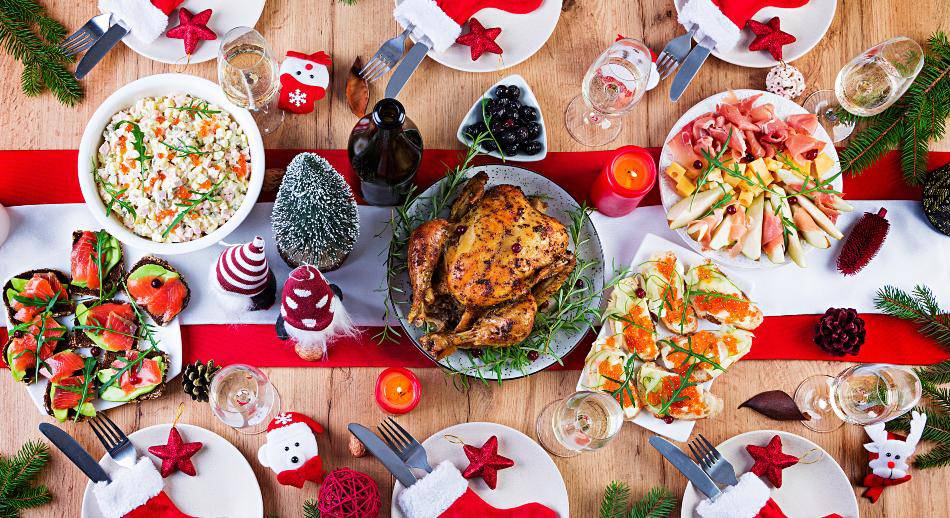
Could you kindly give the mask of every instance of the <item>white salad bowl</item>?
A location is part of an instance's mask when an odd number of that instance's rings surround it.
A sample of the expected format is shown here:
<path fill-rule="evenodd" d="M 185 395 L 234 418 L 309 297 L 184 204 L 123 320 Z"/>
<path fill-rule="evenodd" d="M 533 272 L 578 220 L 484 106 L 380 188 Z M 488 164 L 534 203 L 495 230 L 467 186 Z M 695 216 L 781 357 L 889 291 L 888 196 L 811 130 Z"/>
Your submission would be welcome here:
<path fill-rule="evenodd" d="M 107 98 L 93 114 L 86 126 L 81 139 L 78 156 L 78 176 L 80 188 L 87 207 L 106 231 L 128 246 L 151 253 L 169 255 L 188 253 L 208 247 L 222 240 L 240 225 L 252 209 L 262 189 L 265 168 L 263 140 L 257 126 L 250 112 L 233 104 L 227 99 L 219 85 L 206 79 L 184 74 L 159 74 L 141 78 L 121 87 Z M 251 170 L 248 187 L 244 200 L 231 218 L 215 230 L 197 239 L 179 243 L 159 243 L 138 235 L 112 216 L 106 214 L 106 207 L 100 196 L 91 169 L 97 160 L 97 151 L 103 140 L 103 132 L 115 113 L 129 107 L 140 98 L 169 95 L 175 93 L 184 93 L 205 100 L 226 110 L 239 125 L 247 137 L 251 162 Z"/>

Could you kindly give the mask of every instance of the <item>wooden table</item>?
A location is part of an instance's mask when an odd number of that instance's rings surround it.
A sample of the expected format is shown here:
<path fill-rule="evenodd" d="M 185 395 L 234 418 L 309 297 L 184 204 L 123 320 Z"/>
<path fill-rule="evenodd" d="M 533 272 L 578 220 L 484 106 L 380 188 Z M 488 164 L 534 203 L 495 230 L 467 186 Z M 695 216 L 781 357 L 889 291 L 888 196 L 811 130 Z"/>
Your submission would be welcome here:
<path fill-rule="evenodd" d="M 672 1 L 614 2 L 606 0 L 581 0 L 564 13 L 550 41 L 536 56 L 509 71 L 481 74 L 459 73 L 427 60 L 400 97 L 431 148 L 458 148 L 454 135 L 458 123 L 476 96 L 507 73 L 518 72 L 533 86 L 548 120 L 549 148 L 556 151 L 584 150 L 563 129 L 561 112 L 578 90 L 587 65 L 619 34 L 640 38 L 656 50 L 682 29 L 676 25 Z M 289 117 L 280 133 L 265 140 L 268 147 L 303 148 L 343 148 L 354 121 L 342 97 L 346 71 L 356 56 L 369 57 L 383 38 L 398 31 L 388 14 L 392 0 L 362 0 L 354 7 L 328 0 L 317 2 L 271 0 L 258 26 L 279 55 L 288 50 L 327 50 L 335 60 L 332 91 L 313 116 Z M 120 45 L 86 79 L 86 101 L 74 109 L 62 108 L 48 95 L 35 99 L 24 98 L 12 79 L 0 95 L 4 149 L 76 149 L 86 120 L 102 100 L 120 86 L 141 76 L 177 70 L 214 79 L 215 65 L 169 66 L 148 61 Z M 347 422 L 375 423 L 384 416 L 372 400 L 372 386 L 379 369 L 356 368 L 312 369 L 268 369 L 289 408 L 307 413 L 328 426 L 330 432 L 321 439 L 321 451 L 327 467 L 348 466 L 371 474 L 379 483 L 388 510 L 392 479 L 373 458 L 353 459 L 347 451 Z M 419 369 L 426 394 L 420 406 L 401 421 L 421 439 L 451 424 L 468 421 L 495 421 L 531 434 L 536 415 L 545 403 L 573 392 L 578 372 L 546 372 L 527 379 L 506 382 L 503 387 L 475 385 L 467 392 L 459 392 L 438 369 Z M 749 396 L 767 389 L 794 390 L 800 380 L 812 374 L 837 372 L 847 365 L 839 362 L 795 362 L 769 363 L 750 361 L 739 363 L 717 381 L 715 392 L 724 398 L 726 411 L 716 418 L 699 422 L 696 429 L 715 443 L 745 431 L 774 428 L 798 433 L 822 445 L 841 465 L 854 484 L 866 473 L 865 437 L 861 428 L 848 426 L 829 434 L 815 434 L 795 423 L 777 424 L 749 411 L 732 410 Z M 808 79 L 808 91 L 832 85 L 838 69 L 865 47 L 901 33 L 924 42 L 939 21 L 948 19 L 950 4 L 942 0 L 924 0 L 912 6 L 897 0 L 842 0 L 827 36 L 811 53 L 794 63 Z M 595 516 L 604 486 L 613 479 L 628 482 L 637 498 L 657 484 L 681 494 L 686 481 L 646 444 L 650 434 L 635 426 L 625 426 L 617 439 L 601 451 L 557 462 L 567 485 L 574 517 Z M 727 88 L 762 88 L 767 70 L 738 68 L 712 58 L 678 104 L 667 98 L 668 82 L 649 94 L 624 120 L 623 134 L 611 147 L 629 143 L 659 147 L 670 126 L 692 103 Z M 316 495 L 313 485 L 302 490 L 278 485 L 272 473 L 256 463 L 256 452 L 262 438 L 239 436 L 213 418 L 206 406 L 189 404 L 183 421 L 211 429 L 235 443 L 251 462 L 262 486 L 267 516 L 299 516 L 303 501 Z M 889 489 L 875 506 L 859 498 L 863 516 L 937 516 L 944 513 L 950 470 L 914 472 L 914 482 Z M 8 376 L 0 376 L 2 444 L 0 454 L 9 455 L 24 441 L 41 437 L 36 426 L 42 419 L 22 388 Z M 57 452 L 41 479 L 56 495 L 53 503 L 27 516 L 78 516 L 85 477 Z M 188 400 L 175 380 L 160 400 L 115 409 L 109 414 L 125 431 L 170 421 L 179 402 Z M 53 15 L 73 29 L 93 14 L 92 3 L 46 2 Z M 86 426 L 65 425 L 91 452 L 103 452 Z M 0 77 L 17 78 L 21 67 L 6 57 L 0 62 Z M 933 145 L 933 149 L 950 150 L 950 138 Z M 372 96 L 380 96 L 383 83 L 373 85 Z"/>

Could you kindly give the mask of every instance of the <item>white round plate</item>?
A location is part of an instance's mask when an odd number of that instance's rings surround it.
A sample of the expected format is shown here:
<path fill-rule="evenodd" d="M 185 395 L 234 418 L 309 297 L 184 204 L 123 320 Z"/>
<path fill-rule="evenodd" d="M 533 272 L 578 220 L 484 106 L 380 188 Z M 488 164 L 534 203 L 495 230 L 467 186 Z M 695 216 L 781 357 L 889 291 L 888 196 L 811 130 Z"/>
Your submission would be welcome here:
<path fill-rule="evenodd" d="M 186 442 L 203 442 L 203 448 L 192 457 L 197 473 L 194 477 L 177 472 L 164 479 L 164 490 L 182 512 L 194 516 L 226 516 L 232 518 L 260 518 L 264 512 L 261 490 L 253 470 L 241 452 L 227 440 L 213 432 L 194 425 L 178 424 L 178 428 Z M 147 452 L 148 447 L 167 443 L 170 423 L 145 428 L 128 435 L 140 455 L 150 458 L 159 467 L 161 461 Z M 85 488 L 81 510 L 81 518 L 99 518 L 103 517 L 92 491 L 92 483 L 88 482 Z M 108 474 L 121 469 L 105 454 L 98 462 Z M 227 498 L 222 498 L 222 492 L 226 494 Z"/>
<path fill-rule="evenodd" d="M 492 72 L 502 70 L 518 64 L 528 59 L 541 49 L 553 32 L 561 14 L 562 0 L 545 0 L 535 11 L 525 14 L 515 14 L 492 8 L 487 8 L 479 11 L 473 16 L 487 28 L 502 28 L 501 32 L 495 41 L 504 50 L 502 55 L 486 53 L 477 60 L 471 60 L 470 47 L 458 44 L 454 44 L 444 52 L 428 51 L 428 57 L 450 68 L 468 72 Z M 467 23 L 462 29 L 462 34 L 468 34 Z M 403 0 L 396 0 L 397 5 Z"/>
<path fill-rule="evenodd" d="M 184 74 L 159 74 L 140 78 L 120 88 L 103 101 L 91 117 L 84 130 L 79 147 L 78 158 L 78 175 L 80 188 L 86 205 L 100 224 L 112 235 L 126 245 L 152 253 L 170 255 L 192 252 L 216 244 L 237 228 L 253 208 L 262 188 L 265 166 L 264 148 L 260 132 L 250 112 L 231 103 L 217 84 L 206 79 Z M 106 215 L 106 208 L 99 194 L 90 168 L 96 158 L 104 130 L 114 114 L 129 107 L 139 98 L 166 95 L 182 92 L 208 101 L 229 112 L 247 136 L 251 163 L 251 174 L 247 191 L 244 200 L 232 218 L 212 232 L 198 239 L 180 243 L 159 243 L 135 234 L 117 219 Z"/>
<path fill-rule="evenodd" d="M 468 177 L 484 170 L 489 176 L 487 187 L 503 184 L 518 185 L 526 196 L 542 196 L 548 207 L 547 214 L 557 219 L 567 227 L 571 221 L 569 212 L 581 209 L 579 205 L 567 192 L 546 177 L 525 169 L 503 165 L 488 165 L 470 168 Z M 402 326 L 416 347 L 434 361 L 449 369 L 462 372 L 471 377 L 488 380 L 499 380 L 498 373 L 494 369 L 484 367 L 480 359 L 473 359 L 465 352 L 460 349 L 440 360 L 436 360 L 419 345 L 418 339 L 425 334 L 424 329 L 412 326 L 406 319 L 409 310 L 411 290 L 407 272 L 403 271 L 389 279 L 389 289 L 395 302 L 395 310 Z M 513 379 L 531 375 L 553 365 L 572 351 L 586 334 L 588 329 L 577 331 L 559 331 L 551 347 L 552 355 L 544 354 L 521 369 L 510 366 L 501 367 L 500 379 Z M 595 292 L 599 292 L 604 284 L 604 258 L 600 240 L 593 222 L 589 218 L 581 231 L 582 242 L 579 249 L 573 251 L 578 258 L 597 261 L 595 265 L 587 270 L 586 276 L 593 281 Z M 421 212 L 431 206 L 431 200 L 442 181 L 431 185 L 409 209 L 408 214 L 413 221 L 422 217 Z M 448 205 L 441 216 L 447 217 Z"/>
<path fill-rule="evenodd" d="M 781 21 L 781 30 L 795 37 L 797 41 L 783 47 L 784 62 L 789 63 L 801 57 L 810 51 L 823 39 L 835 16 L 837 0 L 811 0 L 803 6 L 795 9 L 772 7 L 766 7 L 753 16 L 754 20 L 766 23 L 777 15 Z M 755 68 L 771 67 L 780 63 L 766 51 L 751 51 L 747 49 L 756 36 L 748 28 L 742 28 L 740 38 L 736 47 L 726 51 L 713 50 L 712 54 L 722 60 L 739 66 Z M 678 12 L 687 0 L 675 0 L 674 4 Z"/>
<path fill-rule="evenodd" d="M 716 107 L 730 92 L 726 91 L 709 97 L 701 101 L 685 112 L 673 126 L 665 139 L 659 160 L 659 185 L 662 205 L 667 212 L 681 197 L 676 193 L 674 183 L 665 172 L 667 166 L 673 162 L 673 156 L 667 144 L 679 130 L 688 123 L 703 114 L 714 111 Z M 675 230 L 682 240 L 695 251 L 723 265 L 738 268 L 748 268 L 753 269 L 779 267 L 792 263 L 787 257 L 785 263 L 774 264 L 763 255 L 758 261 L 749 259 L 742 255 L 731 257 L 725 252 L 713 250 L 703 250 L 701 244 L 690 238 L 684 227 Z M 740 100 L 756 94 L 762 94 L 755 105 L 770 103 L 774 106 L 776 117 L 783 119 L 789 115 L 810 113 L 795 102 L 768 92 L 749 89 L 732 90 Z M 838 155 L 833 142 L 823 127 L 819 125 L 813 136 L 817 139 L 826 143 L 823 152 L 827 153 L 834 163 L 833 167 L 825 173 L 825 177 L 833 176 L 841 172 Z M 839 176 L 830 184 L 836 190 L 843 193 L 843 178 Z M 802 243 L 806 253 L 813 249 L 808 244 Z"/>
<path fill-rule="evenodd" d="M 492 506 L 505 509 L 536 502 L 548 507 L 562 517 L 570 517 L 568 496 L 563 479 L 557 467 L 545 450 L 532 439 L 519 431 L 500 424 L 484 422 L 474 422 L 455 425 L 435 433 L 423 442 L 430 465 L 434 467 L 444 461 L 450 462 L 462 472 L 469 464 L 461 445 L 450 442 L 443 436 L 454 435 L 471 445 L 480 446 L 492 436 L 496 436 L 498 441 L 498 454 L 513 459 L 515 466 L 499 471 L 496 490 L 492 490 L 480 478 L 470 481 L 469 486 L 474 492 Z M 405 488 L 396 480 L 393 491 L 391 513 L 392 518 L 404 518 L 397 504 L 397 496 Z"/>
<path fill-rule="evenodd" d="M 845 518 L 859 518 L 859 512 L 854 490 L 846 474 L 834 459 L 824 450 L 812 441 L 788 432 L 768 430 L 760 430 L 737 435 L 719 444 L 716 449 L 731 463 L 739 475 L 748 472 L 753 463 L 744 446 L 751 444 L 764 447 L 776 435 L 781 436 L 784 452 L 801 458 L 812 449 L 818 452 L 808 454 L 809 461 L 817 457 L 818 461 L 808 464 L 799 463 L 784 470 L 782 487 L 771 491 L 771 496 L 786 515 L 794 517 L 818 517 L 836 513 Z M 694 489 L 692 483 L 688 483 L 683 496 L 681 518 L 694 518 L 696 505 L 705 497 Z"/>
<path fill-rule="evenodd" d="M 189 57 L 185 54 L 183 40 L 168 38 L 164 34 L 152 43 L 145 43 L 135 38 L 134 33 L 127 34 L 122 41 L 133 51 L 152 60 L 172 64 L 194 64 L 216 59 L 218 52 L 220 39 L 229 31 L 238 26 L 255 27 L 263 11 L 265 0 L 242 0 L 237 2 L 228 0 L 186 0 L 181 6 L 196 14 L 206 9 L 213 9 L 207 26 L 217 34 L 218 40 L 200 41 L 193 55 Z M 177 26 L 179 21 L 178 9 L 169 16 L 168 29 Z"/>

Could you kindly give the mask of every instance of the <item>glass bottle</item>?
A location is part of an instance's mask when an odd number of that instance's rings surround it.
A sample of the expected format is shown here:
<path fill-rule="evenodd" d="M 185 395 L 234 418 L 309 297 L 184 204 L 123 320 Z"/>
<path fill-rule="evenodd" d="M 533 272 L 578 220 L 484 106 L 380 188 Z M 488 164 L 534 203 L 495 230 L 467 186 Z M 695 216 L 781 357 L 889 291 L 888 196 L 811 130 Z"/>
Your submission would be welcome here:
<path fill-rule="evenodd" d="M 406 116 L 404 107 L 397 100 L 387 98 L 378 102 L 371 113 L 360 119 L 352 131 L 348 143 L 348 156 L 352 167 L 360 179 L 361 194 L 369 204 L 387 206 L 400 204 L 406 197 L 422 158 L 423 144 L 421 134 L 413 122 Z"/>

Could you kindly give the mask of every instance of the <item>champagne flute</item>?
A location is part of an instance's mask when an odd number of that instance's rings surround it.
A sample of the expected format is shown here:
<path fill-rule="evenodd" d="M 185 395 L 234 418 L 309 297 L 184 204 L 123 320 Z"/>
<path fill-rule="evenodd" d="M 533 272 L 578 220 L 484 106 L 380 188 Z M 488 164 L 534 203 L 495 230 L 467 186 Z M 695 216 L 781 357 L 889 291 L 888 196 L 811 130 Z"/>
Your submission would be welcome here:
<path fill-rule="evenodd" d="M 264 432 L 272 418 L 280 412 L 280 395 L 265 373 L 253 366 L 242 364 L 232 364 L 220 370 L 212 379 L 209 391 L 209 402 L 212 412 L 219 420 L 243 434 L 258 434 Z"/>
<path fill-rule="evenodd" d="M 924 64 L 924 54 L 919 44 L 909 38 L 901 36 L 890 39 L 866 50 L 843 67 L 836 78 L 834 91 L 826 89 L 814 92 L 805 99 L 803 106 L 809 111 L 816 114 L 834 142 L 838 142 L 850 135 L 855 125 L 841 121 L 835 113 L 839 107 L 855 115 L 869 117 L 882 112 L 895 103 L 911 85 Z"/>
<path fill-rule="evenodd" d="M 640 101 L 647 87 L 652 69 L 650 50 L 639 40 L 625 38 L 615 42 L 592 64 L 585 75 L 582 87 L 582 94 L 575 97 L 568 106 L 565 113 L 565 123 L 568 131 L 575 140 L 586 146 L 602 146 L 616 139 L 622 128 L 621 116 L 628 112 Z"/>
<path fill-rule="evenodd" d="M 911 368 L 887 364 L 859 364 L 844 370 L 836 376 L 820 375 L 807 378 L 797 388 L 794 395 L 795 402 L 803 412 L 809 415 L 811 419 L 801 422 L 805 427 L 817 432 L 828 432 L 837 429 L 845 422 L 863 426 L 891 420 L 907 412 L 920 400 L 922 393 L 921 381 Z"/>
<path fill-rule="evenodd" d="M 622 426 L 624 417 L 620 404 L 610 395 L 604 392 L 580 391 L 565 398 L 551 402 L 542 411 L 536 421 L 536 433 L 540 444 L 551 454 L 560 457 L 571 457 L 587 451 L 594 451 L 603 447 L 618 433 Z"/>
<path fill-rule="evenodd" d="M 276 131 L 283 122 L 284 114 L 277 106 L 280 88 L 278 72 L 278 64 L 267 42 L 258 31 L 247 27 L 236 27 L 225 34 L 221 41 L 218 56 L 218 80 L 226 96 L 232 103 L 248 109 L 252 114 L 261 132 L 266 135 Z"/>

